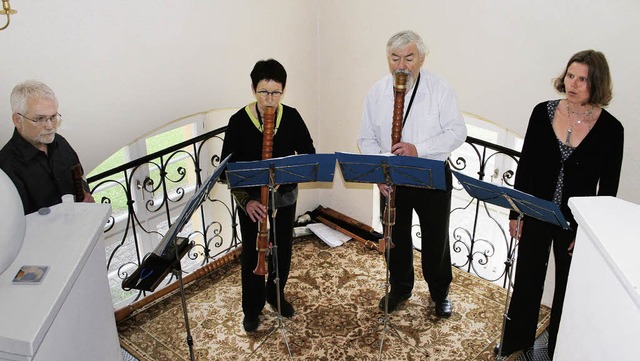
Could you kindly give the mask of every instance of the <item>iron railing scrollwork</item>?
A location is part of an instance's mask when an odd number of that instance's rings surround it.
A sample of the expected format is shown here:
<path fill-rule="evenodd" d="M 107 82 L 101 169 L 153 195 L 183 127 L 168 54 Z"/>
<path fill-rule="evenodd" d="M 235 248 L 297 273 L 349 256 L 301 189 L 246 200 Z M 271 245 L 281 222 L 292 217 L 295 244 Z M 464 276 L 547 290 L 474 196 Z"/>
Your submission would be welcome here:
<path fill-rule="evenodd" d="M 507 210 L 501 210 L 477 199 L 470 198 L 461 186 L 457 186 L 454 180 L 454 194 L 458 195 L 460 200 L 458 206 L 452 206 L 450 224 L 452 256 L 459 255 L 458 260 L 452 261 L 453 265 L 468 272 L 493 282 L 500 282 L 506 287 L 509 266 L 506 256 L 511 253 L 515 245 L 508 232 L 508 217 L 504 214 Z M 512 188 L 516 169 L 519 160 L 520 152 L 473 137 L 467 137 L 465 144 L 453 154 L 449 161 L 452 168 L 469 176 L 473 176 L 480 180 L 495 183 Z M 485 179 L 486 174 L 490 174 L 490 179 Z"/>
<path fill-rule="evenodd" d="M 182 203 L 189 199 L 187 195 L 202 184 L 205 171 L 213 172 L 221 160 L 220 152 L 226 126 L 217 129 L 158 151 L 88 178 L 92 193 L 98 202 L 110 203 L 114 209 L 114 213 L 108 221 L 105 232 L 112 247 L 107 254 L 107 267 L 111 274 L 116 274 L 121 283 L 141 262 L 180 214 Z M 196 221 L 187 225 L 185 229 L 188 239 L 197 241 L 186 257 L 196 264 L 203 265 L 237 248 L 241 242 L 236 227 L 234 201 L 225 187 L 215 187 L 197 211 Z M 116 302 L 129 295 L 114 297 Z M 116 281 L 111 280 L 113 292 Z M 142 294 L 138 293 L 135 297 L 136 301 Z M 172 281 L 172 275 L 166 282 Z M 106 194 L 105 189 L 111 190 Z"/>
<path fill-rule="evenodd" d="M 115 303 L 132 298 L 138 299 L 143 293 L 126 293 L 118 288 L 123 280 L 140 264 L 145 256 L 153 250 L 154 241 L 159 241 L 181 211 L 181 203 L 187 200 L 191 190 L 200 186 L 207 173 L 213 172 L 221 160 L 220 155 L 226 126 L 217 129 L 92 176 L 87 179 L 96 200 L 103 203 L 111 203 L 114 211 L 105 228 L 107 243 L 107 266 L 113 279 L 110 280 Z M 463 196 L 467 193 L 454 183 L 454 198 L 458 199 L 456 204 L 452 204 L 450 228 L 453 265 L 490 281 L 506 280 L 507 266 L 505 262 L 507 253 L 514 247 L 505 226 L 505 216 L 483 202 Z M 194 224 L 188 224 L 188 238 L 196 242 L 186 258 L 195 265 L 204 265 L 229 253 L 242 243 L 237 228 L 236 207 L 227 187 L 215 186 L 192 220 Z M 453 169 L 483 180 L 488 173 L 489 181 L 498 182 L 503 185 L 512 186 L 519 155 L 517 151 L 475 138 L 468 137 L 465 144 L 453 154 L 449 161 Z M 493 272 L 487 271 L 490 267 L 496 268 Z M 173 279 L 170 275 L 167 284 Z M 419 231 L 414 234 L 420 237 Z"/>

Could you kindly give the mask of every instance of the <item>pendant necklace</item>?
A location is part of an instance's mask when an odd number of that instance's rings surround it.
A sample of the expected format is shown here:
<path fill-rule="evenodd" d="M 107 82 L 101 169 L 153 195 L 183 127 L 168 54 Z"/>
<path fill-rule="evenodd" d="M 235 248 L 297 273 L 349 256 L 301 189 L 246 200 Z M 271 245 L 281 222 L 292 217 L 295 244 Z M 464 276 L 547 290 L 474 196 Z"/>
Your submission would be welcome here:
<path fill-rule="evenodd" d="M 567 115 L 570 122 L 571 118 L 571 114 L 575 114 L 582 117 L 570 126 L 567 132 L 567 136 L 565 142 L 566 145 L 570 146 L 570 141 L 573 130 L 574 127 L 580 124 L 584 121 L 588 119 L 590 121 L 593 111 L 593 105 L 587 111 L 583 112 L 576 112 L 570 109 L 569 103 L 570 102 L 566 101 Z M 588 124 L 589 132 L 593 125 L 593 124 L 590 122 Z"/>

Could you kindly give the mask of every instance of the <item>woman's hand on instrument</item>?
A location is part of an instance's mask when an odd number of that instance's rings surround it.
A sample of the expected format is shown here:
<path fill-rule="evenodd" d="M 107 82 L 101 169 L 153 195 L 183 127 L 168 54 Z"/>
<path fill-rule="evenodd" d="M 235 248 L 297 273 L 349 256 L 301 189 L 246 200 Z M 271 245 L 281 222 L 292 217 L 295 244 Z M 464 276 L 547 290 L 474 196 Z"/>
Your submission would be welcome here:
<path fill-rule="evenodd" d="M 574 248 L 575 244 L 575 238 L 570 244 L 568 248 L 568 253 L 570 257 L 571 255 L 572 257 Z"/>
<path fill-rule="evenodd" d="M 392 146 L 391 151 L 393 154 L 398 155 L 407 156 L 411 156 L 418 157 L 417 150 L 414 144 L 402 142 L 399 142 Z"/>
<path fill-rule="evenodd" d="M 509 225 L 510 236 L 516 238 L 518 235 L 519 237 L 518 232 L 517 225 L 518 221 L 516 220 L 510 220 Z M 519 232 L 521 236 L 522 232 L 524 222 L 522 220 L 520 223 L 520 227 Z"/>
<path fill-rule="evenodd" d="M 388 197 L 390 191 L 390 187 L 386 184 L 384 183 L 377 184 L 377 185 L 380 191 L 384 197 Z"/>
<path fill-rule="evenodd" d="M 247 204 L 245 209 L 247 214 L 253 222 L 257 222 L 260 220 L 265 218 L 267 214 L 266 207 L 261 204 L 261 202 L 254 200 L 250 200 Z"/>

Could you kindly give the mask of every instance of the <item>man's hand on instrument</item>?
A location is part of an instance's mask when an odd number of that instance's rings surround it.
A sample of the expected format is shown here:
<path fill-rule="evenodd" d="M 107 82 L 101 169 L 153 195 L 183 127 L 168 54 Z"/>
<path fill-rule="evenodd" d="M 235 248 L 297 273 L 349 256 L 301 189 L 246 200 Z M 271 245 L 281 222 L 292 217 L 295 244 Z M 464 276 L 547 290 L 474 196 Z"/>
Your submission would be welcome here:
<path fill-rule="evenodd" d="M 418 157 L 417 150 L 414 144 L 403 142 L 399 142 L 392 146 L 391 151 L 393 154 L 398 155 L 407 156 L 411 156 Z"/>
<path fill-rule="evenodd" d="M 250 200 L 247 204 L 245 209 L 247 214 L 253 222 L 257 222 L 262 219 L 266 218 L 267 212 L 266 207 L 261 204 L 261 202 L 254 200 Z"/>
<path fill-rule="evenodd" d="M 95 200 L 91 193 L 87 192 L 88 191 L 84 191 L 83 190 L 84 194 L 83 202 L 94 203 L 95 203 Z"/>
<path fill-rule="evenodd" d="M 384 183 L 380 183 L 382 184 L 377 184 L 378 187 L 380 191 L 384 197 L 388 197 L 390 191 L 390 187 L 386 184 Z"/>

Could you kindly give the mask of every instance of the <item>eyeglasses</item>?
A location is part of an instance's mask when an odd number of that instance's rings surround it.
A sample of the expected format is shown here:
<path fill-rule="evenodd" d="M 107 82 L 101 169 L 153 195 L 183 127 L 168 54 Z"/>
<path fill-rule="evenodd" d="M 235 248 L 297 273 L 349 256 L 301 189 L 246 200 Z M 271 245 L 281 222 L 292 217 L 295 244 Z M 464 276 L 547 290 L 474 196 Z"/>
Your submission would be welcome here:
<path fill-rule="evenodd" d="M 43 125 L 48 121 L 49 121 L 54 125 L 61 121 L 61 117 L 62 117 L 60 113 L 56 113 L 55 115 L 49 116 L 39 116 L 34 119 L 27 117 L 20 113 L 16 113 L 22 117 L 31 121 L 38 125 Z"/>
<path fill-rule="evenodd" d="M 266 98 L 270 95 L 274 97 L 274 98 L 278 98 L 283 95 L 283 92 L 279 91 L 272 91 L 270 92 L 265 90 L 262 90 L 255 92 L 264 98 Z"/>

